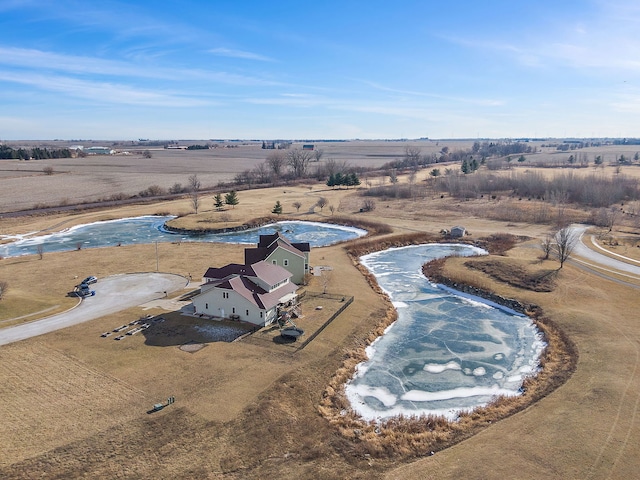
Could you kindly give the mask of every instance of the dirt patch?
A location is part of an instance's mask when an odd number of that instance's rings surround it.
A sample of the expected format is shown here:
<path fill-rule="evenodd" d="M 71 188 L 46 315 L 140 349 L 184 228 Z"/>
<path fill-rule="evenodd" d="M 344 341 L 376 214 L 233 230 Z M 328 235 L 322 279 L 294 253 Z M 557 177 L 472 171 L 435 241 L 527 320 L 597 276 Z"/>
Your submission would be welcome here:
<path fill-rule="evenodd" d="M 193 341 L 190 341 L 180 346 L 179 349 L 185 352 L 191 353 L 195 353 L 201 350 L 206 347 L 206 344 Z"/>

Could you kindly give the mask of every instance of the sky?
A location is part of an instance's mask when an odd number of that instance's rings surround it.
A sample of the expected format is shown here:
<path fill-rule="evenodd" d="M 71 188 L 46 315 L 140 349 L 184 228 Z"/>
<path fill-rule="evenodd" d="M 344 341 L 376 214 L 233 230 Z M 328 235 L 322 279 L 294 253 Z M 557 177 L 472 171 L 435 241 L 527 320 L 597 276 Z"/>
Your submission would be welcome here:
<path fill-rule="evenodd" d="M 640 137 L 640 3 L 635 0 L 438 1 L 432 0 L 323 0 L 318 2 L 210 0 L 141 0 L 133 2 L 77 0 L 0 0 L 0 140 L 41 139 L 392 139 L 401 138 Z"/>

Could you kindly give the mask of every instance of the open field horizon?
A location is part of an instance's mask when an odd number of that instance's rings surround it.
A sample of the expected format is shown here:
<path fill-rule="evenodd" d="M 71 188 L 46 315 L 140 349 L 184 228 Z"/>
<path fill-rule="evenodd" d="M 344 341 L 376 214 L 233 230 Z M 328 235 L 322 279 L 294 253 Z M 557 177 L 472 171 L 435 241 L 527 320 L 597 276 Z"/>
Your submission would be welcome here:
<path fill-rule="evenodd" d="M 152 158 L 146 158 L 141 154 L 147 147 L 137 147 L 128 152 L 125 145 L 117 155 L 93 155 L 83 158 L 67 158 L 43 160 L 0 160 L 0 214 L 45 206 L 56 206 L 120 198 L 129 198 L 155 185 L 168 192 L 177 182 L 187 188 L 189 175 L 197 175 L 203 189 L 214 188 L 222 183 L 229 184 L 228 189 L 234 188 L 232 183 L 237 176 L 265 162 L 268 155 L 276 150 L 261 149 L 261 143 L 235 145 L 231 148 L 219 148 L 204 150 L 173 150 L 160 147 L 149 148 Z M 438 154 L 445 146 L 451 151 L 471 148 L 474 140 L 448 141 L 424 140 L 420 141 L 358 141 L 314 143 L 316 149 L 323 151 L 320 162 L 313 161 L 308 165 L 311 171 L 331 160 L 352 168 L 377 169 L 390 162 L 400 160 L 405 156 L 406 148 L 417 149 L 421 155 Z M 619 170 L 626 175 L 640 177 L 640 165 L 611 166 L 621 154 L 632 159 L 640 150 L 640 145 L 610 145 L 558 152 L 555 147 L 544 146 L 549 142 L 537 141 L 529 144 L 538 149 L 538 153 L 524 155 L 528 159 L 521 164 L 513 160 L 512 168 L 517 171 L 537 168 L 539 162 L 565 161 L 571 155 L 587 155 L 590 166 L 585 168 L 566 169 L 579 174 L 601 172 L 611 175 Z M 435 163 L 432 168 L 460 170 L 460 163 Z M 598 154 L 604 158 L 601 168 L 595 168 L 593 161 Z M 372 180 L 373 184 L 384 182 L 385 171 Z M 44 173 L 45 166 L 54 170 L 51 174 Z M 295 144 L 290 148 L 301 148 L 302 144 Z M 308 179 L 309 184 L 315 183 L 315 179 Z"/>

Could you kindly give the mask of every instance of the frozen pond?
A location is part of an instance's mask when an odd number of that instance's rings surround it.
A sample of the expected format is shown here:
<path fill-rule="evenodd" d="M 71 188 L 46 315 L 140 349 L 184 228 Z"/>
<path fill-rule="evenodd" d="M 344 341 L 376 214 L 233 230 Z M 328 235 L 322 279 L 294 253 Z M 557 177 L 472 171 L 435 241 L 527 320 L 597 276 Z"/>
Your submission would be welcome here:
<path fill-rule="evenodd" d="M 290 221 L 279 222 L 248 230 L 237 232 L 218 234 L 190 235 L 173 233 L 163 229 L 163 224 L 174 216 L 142 216 L 80 225 L 52 234 L 32 237 L 26 236 L 11 243 L 0 245 L 0 257 L 11 257 L 38 253 L 38 245 L 45 252 L 56 252 L 87 248 L 106 247 L 135 244 L 147 244 L 157 242 L 187 242 L 191 241 L 204 242 L 235 243 L 256 244 L 260 235 L 272 234 L 277 231 L 282 232 L 291 242 L 309 242 L 312 247 L 325 246 L 366 235 L 367 231 L 356 228 L 316 222 Z M 0 238 L 16 238 L 5 235 Z"/>
<path fill-rule="evenodd" d="M 430 283 L 421 272 L 421 266 L 431 259 L 454 255 L 468 256 L 485 252 L 472 246 L 455 244 L 429 244 L 387 250 L 362 257 L 362 262 L 376 277 L 379 284 L 389 295 L 398 311 L 398 320 L 366 350 L 369 360 L 358 365 L 355 376 L 346 386 L 346 393 L 354 410 L 367 420 L 384 419 L 400 414 L 409 415 L 433 414 L 455 419 L 459 412 L 487 404 L 497 395 L 517 395 L 525 377 L 536 371 L 540 354 L 544 344 L 539 333 L 529 318 L 507 309 L 482 303 L 479 299 L 464 297 Z"/>

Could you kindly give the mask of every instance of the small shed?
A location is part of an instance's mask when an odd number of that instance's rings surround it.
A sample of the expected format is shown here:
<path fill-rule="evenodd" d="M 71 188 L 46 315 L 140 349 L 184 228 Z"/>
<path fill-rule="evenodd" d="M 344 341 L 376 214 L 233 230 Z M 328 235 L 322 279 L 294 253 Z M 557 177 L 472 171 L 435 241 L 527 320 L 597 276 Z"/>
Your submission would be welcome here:
<path fill-rule="evenodd" d="M 466 229 L 464 227 L 460 226 L 455 226 L 451 228 L 450 232 L 450 236 L 453 238 L 459 238 L 463 237 L 466 233 Z"/>
<path fill-rule="evenodd" d="M 315 147 L 314 144 L 303 144 L 302 149 L 304 150 L 313 151 Z"/>

